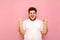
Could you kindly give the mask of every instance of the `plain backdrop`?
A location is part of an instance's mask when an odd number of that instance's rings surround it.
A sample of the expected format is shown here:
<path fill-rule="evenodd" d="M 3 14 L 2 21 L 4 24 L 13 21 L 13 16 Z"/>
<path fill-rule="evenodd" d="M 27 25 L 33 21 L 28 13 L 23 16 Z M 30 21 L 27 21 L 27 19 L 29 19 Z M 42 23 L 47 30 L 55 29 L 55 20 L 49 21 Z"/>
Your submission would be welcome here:
<path fill-rule="evenodd" d="M 36 8 L 38 12 L 37 13 L 38 19 L 42 20 L 46 17 L 48 16 L 48 34 L 42 38 L 44 39 L 42 40 L 60 40 L 60 0 L 0 0 L 0 40 L 23 40 L 23 39 L 19 33 L 18 30 L 18 18 L 22 18 L 24 20 L 28 18 L 28 8 L 31 7 L 35 7 Z"/>

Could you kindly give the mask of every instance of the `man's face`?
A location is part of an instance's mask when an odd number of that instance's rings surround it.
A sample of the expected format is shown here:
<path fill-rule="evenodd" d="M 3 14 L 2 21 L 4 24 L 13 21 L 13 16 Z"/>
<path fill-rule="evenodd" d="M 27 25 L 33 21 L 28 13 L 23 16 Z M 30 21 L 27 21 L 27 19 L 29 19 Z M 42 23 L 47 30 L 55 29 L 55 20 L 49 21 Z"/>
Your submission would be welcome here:
<path fill-rule="evenodd" d="M 30 20 L 34 21 L 36 19 L 37 15 L 37 13 L 33 10 L 31 10 L 28 15 Z"/>

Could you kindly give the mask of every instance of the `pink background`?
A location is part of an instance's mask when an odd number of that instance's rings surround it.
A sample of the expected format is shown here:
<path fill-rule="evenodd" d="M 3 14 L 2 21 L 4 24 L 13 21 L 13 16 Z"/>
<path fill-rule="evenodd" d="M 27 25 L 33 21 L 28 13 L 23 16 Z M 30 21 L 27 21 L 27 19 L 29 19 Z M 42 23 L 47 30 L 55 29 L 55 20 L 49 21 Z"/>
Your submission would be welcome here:
<path fill-rule="evenodd" d="M 23 39 L 19 33 L 18 30 L 18 19 L 19 17 L 23 18 L 24 21 L 27 17 L 28 19 L 28 14 L 27 16 L 28 12 L 29 11 L 27 11 L 29 7 L 31 7 L 32 6 L 37 8 L 38 12 L 38 18 L 42 20 L 43 19 L 47 16 L 48 16 L 48 34 L 42 39 L 45 40 L 60 40 L 60 0 L 0 0 L 0 40 L 23 40 Z"/>

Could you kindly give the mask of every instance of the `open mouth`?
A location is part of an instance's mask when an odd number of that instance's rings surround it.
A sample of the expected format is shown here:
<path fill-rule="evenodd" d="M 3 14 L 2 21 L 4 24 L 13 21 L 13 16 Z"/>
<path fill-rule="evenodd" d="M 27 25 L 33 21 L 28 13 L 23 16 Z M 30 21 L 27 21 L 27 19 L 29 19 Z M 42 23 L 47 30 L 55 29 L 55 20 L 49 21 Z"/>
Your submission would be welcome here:
<path fill-rule="evenodd" d="M 32 19 L 34 16 L 35 15 L 31 15 Z"/>

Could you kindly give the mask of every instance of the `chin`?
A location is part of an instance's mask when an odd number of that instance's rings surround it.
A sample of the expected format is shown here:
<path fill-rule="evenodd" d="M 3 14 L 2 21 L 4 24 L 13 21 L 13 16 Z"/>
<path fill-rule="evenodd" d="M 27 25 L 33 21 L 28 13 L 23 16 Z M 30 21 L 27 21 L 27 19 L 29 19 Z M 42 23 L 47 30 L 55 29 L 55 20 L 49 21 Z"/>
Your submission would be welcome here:
<path fill-rule="evenodd" d="M 28 18 L 32 21 L 36 20 L 36 17 L 32 17 L 34 18 L 30 17 Z"/>
<path fill-rule="evenodd" d="M 32 18 L 29 20 L 33 21 L 37 19 L 36 18 Z"/>

